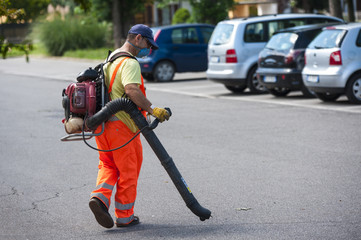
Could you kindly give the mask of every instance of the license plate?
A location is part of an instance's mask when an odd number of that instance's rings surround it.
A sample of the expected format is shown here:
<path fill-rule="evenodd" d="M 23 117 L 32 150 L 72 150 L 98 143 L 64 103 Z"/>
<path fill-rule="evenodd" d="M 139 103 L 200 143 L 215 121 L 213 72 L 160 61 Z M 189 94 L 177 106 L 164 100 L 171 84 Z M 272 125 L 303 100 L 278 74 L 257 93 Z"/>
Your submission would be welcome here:
<path fill-rule="evenodd" d="M 212 56 L 210 59 L 211 62 L 218 63 L 220 60 L 219 56 Z"/>
<path fill-rule="evenodd" d="M 271 83 L 275 83 L 277 80 L 275 76 L 264 76 L 264 82 Z"/>
<path fill-rule="evenodd" d="M 319 76 L 315 75 L 307 75 L 307 82 L 318 83 L 319 81 Z"/>

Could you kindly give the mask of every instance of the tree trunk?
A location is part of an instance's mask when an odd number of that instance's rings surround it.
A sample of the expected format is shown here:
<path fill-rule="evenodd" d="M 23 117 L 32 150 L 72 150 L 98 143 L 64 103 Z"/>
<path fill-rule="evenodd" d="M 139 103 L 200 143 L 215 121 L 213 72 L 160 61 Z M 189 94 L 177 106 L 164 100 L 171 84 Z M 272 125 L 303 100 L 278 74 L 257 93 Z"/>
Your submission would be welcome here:
<path fill-rule="evenodd" d="M 347 0 L 346 3 L 347 1 L 348 11 L 348 21 L 351 22 L 355 22 L 355 11 L 354 7 L 353 0 Z"/>
<path fill-rule="evenodd" d="M 304 9 L 306 13 L 310 13 L 311 12 L 311 8 L 309 2 L 309 0 L 302 0 L 303 9 Z"/>
<path fill-rule="evenodd" d="M 333 16 L 343 19 L 342 10 L 341 1 L 339 0 L 329 0 L 329 4 L 330 14 Z"/>
<path fill-rule="evenodd" d="M 121 47 L 122 33 L 122 29 L 120 11 L 119 12 L 120 6 L 120 0 L 113 0 L 112 14 L 113 30 L 114 48 L 118 48 Z"/>

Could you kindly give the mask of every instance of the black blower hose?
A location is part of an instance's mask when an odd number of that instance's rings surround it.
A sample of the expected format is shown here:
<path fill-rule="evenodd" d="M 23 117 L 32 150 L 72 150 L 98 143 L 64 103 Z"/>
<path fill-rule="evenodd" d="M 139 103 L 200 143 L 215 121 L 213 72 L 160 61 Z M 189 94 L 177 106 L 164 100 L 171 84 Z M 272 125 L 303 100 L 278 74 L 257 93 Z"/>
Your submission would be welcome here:
<path fill-rule="evenodd" d="M 144 137 L 155 153 L 163 166 L 172 180 L 177 189 L 182 197 L 188 208 L 203 221 L 211 217 L 211 211 L 201 206 L 191 192 L 187 185 L 185 181 L 178 170 L 172 158 L 168 154 L 151 128 L 147 127 L 149 124 L 133 102 L 127 99 L 121 98 L 112 101 L 106 104 L 101 110 L 91 117 L 89 117 L 86 121 L 87 128 L 94 129 L 108 119 L 114 114 L 122 110 L 128 113 L 138 127 L 140 129 L 144 129 L 142 133 Z"/>

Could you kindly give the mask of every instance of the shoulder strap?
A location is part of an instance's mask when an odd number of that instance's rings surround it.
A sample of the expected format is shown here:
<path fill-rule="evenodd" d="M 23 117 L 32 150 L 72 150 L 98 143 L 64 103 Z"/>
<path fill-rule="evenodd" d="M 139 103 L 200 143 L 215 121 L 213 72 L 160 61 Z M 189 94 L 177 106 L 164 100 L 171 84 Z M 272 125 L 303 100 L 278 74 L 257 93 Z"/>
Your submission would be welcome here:
<path fill-rule="evenodd" d="M 111 78 L 108 89 L 108 93 L 110 93 L 112 90 L 112 86 L 114 82 L 116 75 L 117 72 L 120 67 L 124 61 L 125 60 L 129 58 L 130 57 L 126 57 L 124 58 L 119 62 L 114 71 Z"/>
<path fill-rule="evenodd" d="M 107 61 L 110 62 L 114 62 L 117 58 L 126 56 L 127 57 L 133 58 L 133 59 L 137 60 L 135 57 L 130 54 L 126 52 L 119 52 L 115 54 Z"/>

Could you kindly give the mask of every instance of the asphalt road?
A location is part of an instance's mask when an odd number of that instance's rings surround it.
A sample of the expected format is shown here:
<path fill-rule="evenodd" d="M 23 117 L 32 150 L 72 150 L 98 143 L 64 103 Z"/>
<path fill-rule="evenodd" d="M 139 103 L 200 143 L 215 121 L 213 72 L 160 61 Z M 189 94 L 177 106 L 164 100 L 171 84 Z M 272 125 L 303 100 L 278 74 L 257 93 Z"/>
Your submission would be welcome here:
<path fill-rule="evenodd" d="M 81 142 L 59 142 L 60 137 L 65 135 L 62 122 L 61 92 L 78 73 L 88 66 L 93 66 L 97 62 L 32 58 L 30 64 L 25 64 L 23 59 L 0 60 L 0 93 L 3 99 L 0 108 L 0 154 L 0 239 L 157 239 L 361 239 L 361 195 L 360 106 L 350 104 L 344 99 L 332 104 L 324 104 L 315 99 L 304 100 L 297 92 L 287 98 L 277 99 L 269 95 L 231 94 L 220 85 L 204 80 L 204 74 L 178 74 L 175 83 L 146 83 L 147 92 L 154 105 L 171 107 L 173 114 L 169 122 L 160 124 L 155 132 L 175 162 L 193 193 L 201 204 L 212 211 L 212 219 L 202 222 L 187 208 L 153 152 L 144 140 L 144 161 L 139 181 L 138 194 L 135 210 L 142 224 L 126 229 L 105 229 L 98 225 L 88 207 L 89 195 L 95 185 L 98 164 L 97 153 Z M 111 212 L 112 216 L 114 208 L 112 203 Z"/>

